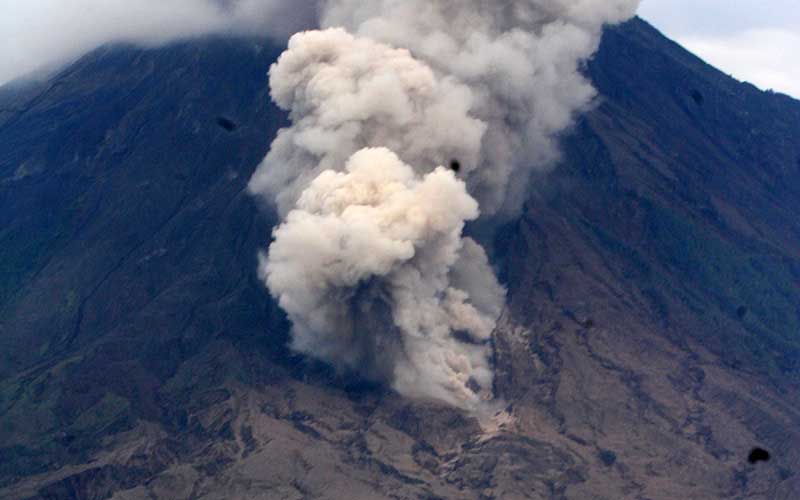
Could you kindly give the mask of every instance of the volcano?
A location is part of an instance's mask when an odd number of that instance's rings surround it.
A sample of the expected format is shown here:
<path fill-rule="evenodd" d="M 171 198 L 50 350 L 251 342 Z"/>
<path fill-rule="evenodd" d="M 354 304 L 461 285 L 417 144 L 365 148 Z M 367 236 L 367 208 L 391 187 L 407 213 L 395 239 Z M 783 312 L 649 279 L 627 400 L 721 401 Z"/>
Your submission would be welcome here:
<path fill-rule="evenodd" d="M 0 499 L 312 499 L 644 499 L 705 498 L 794 499 L 800 489 L 800 186 L 800 101 L 735 80 L 701 61 L 638 18 L 606 31 L 599 51 L 584 70 L 599 92 L 594 106 L 561 138 L 563 158 L 553 171 L 532 179 L 522 214 L 491 228 L 468 228 L 483 243 L 508 292 L 508 302 L 493 335 L 494 394 L 508 406 L 488 423 L 443 404 L 405 399 L 385 387 L 291 351 L 290 324 L 257 277 L 257 254 L 268 245 L 277 215 L 247 194 L 247 183 L 287 116 L 270 102 L 265 73 L 283 49 L 267 39 L 210 37 L 148 49 L 124 45 L 104 46 L 43 81 L 0 87 Z M 769 461 L 754 464 L 747 459 L 753 449 L 769 450 Z"/>

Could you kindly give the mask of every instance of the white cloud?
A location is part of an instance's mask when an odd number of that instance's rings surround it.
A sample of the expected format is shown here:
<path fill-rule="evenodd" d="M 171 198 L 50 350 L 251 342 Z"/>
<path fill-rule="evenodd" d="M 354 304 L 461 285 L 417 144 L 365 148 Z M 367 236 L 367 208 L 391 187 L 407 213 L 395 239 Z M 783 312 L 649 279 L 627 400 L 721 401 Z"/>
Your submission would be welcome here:
<path fill-rule="evenodd" d="M 800 98 L 800 58 L 795 53 L 800 44 L 800 0 L 709 0 L 644 0 L 638 14 L 711 64 L 741 80 L 748 81 L 764 89 L 772 89 Z"/>
<path fill-rule="evenodd" d="M 287 36 L 310 21 L 316 0 L 0 0 L 0 84 L 40 68 L 64 63 L 104 43 L 115 41 L 130 41 L 145 44 L 159 44 L 179 38 L 226 31 L 271 33 L 277 36 Z M 799 83 L 800 59 L 789 52 L 794 47 L 799 47 L 800 0 L 702 0 L 645 0 L 638 11 L 643 17 L 720 69 L 764 88 L 771 88 L 800 97 Z"/>
<path fill-rule="evenodd" d="M 800 60 L 797 56 L 797 51 L 800 46 L 800 34 L 778 29 L 759 29 L 723 36 L 712 37 L 690 36 L 678 38 L 678 42 L 710 63 L 742 80 L 747 81 L 763 89 L 771 89 L 795 96 L 800 98 Z"/>
<path fill-rule="evenodd" d="M 703 35 L 710 36 L 737 33 L 752 29 L 775 29 L 796 30 L 800 22 L 800 1 L 792 0 L 643 0 L 638 14 L 647 20 L 654 22 L 657 26 L 673 36 Z"/>
<path fill-rule="evenodd" d="M 315 0 L 298 0 L 292 3 L 281 0 L 0 0 L 0 84 L 45 66 L 60 64 L 108 42 L 127 41 L 145 44 L 158 44 L 181 38 L 219 32 L 267 32 L 280 36 L 286 36 L 307 22 L 314 8 Z"/>

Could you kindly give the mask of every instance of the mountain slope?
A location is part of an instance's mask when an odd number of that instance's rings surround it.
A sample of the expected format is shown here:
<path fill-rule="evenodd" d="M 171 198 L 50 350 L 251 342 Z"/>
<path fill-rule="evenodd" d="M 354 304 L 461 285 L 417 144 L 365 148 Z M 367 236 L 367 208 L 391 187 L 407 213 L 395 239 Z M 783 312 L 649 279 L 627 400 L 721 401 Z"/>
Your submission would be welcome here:
<path fill-rule="evenodd" d="M 534 181 L 524 213 L 495 232 L 493 257 L 509 289 L 508 306 L 496 335 L 497 394 L 510 404 L 509 418 L 486 430 L 465 414 L 433 404 L 413 402 L 287 352 L 288 325 L 255 276 L 255 253 L 268 242 L 273 216 L 255 206 L 243 188 L 284 118 L 268 101 L 265 70 L 281 50 L 262 40 L 208 39 L 151 50 L 113 46 L 86 56 L 42 86 L 22 92 L 0 89 L 0 498 L 340 498 L 347 492 L 351 498 L 791 498 L 799 488 L 800 403 L 797 392 L 800 352 L 800 231 L 795 217 L 800 201 L 800 102 L 733 81 L 681 49 L 639 19 L 609 31 L 587 71 L 601 94 L 597 104 L 564 139 L 564 160 L 553 173 Z M 754 467 L 746 456 L 756 445 L 770 449 L 774 460 Z"/>

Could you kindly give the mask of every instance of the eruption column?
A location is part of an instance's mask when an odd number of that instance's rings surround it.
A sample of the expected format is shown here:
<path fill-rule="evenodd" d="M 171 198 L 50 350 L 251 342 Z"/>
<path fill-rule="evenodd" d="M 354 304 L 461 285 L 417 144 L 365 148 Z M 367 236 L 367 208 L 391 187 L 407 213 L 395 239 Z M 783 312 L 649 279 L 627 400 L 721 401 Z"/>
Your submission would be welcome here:
<path fill-rule="evenodd" d="M 632 17 L 639 0 L 540 0 L 487 2 L 482 0 L 377 0 L 373 2 L 334 0 L 322 4 L 322 24 L 333 28 L 296 34 L 270 73 L 271 96 L 289 114 L 292 125 L 280 132 L 250 182 L 250 193 L 275 203 L 284 222 L 275 229 L 269 251 L 260 257 L 260 275 L 293 323 L 293 349 L 391 385 L 403 395 L 440 400 L 468 410 L 477 410 L 492 395 L 491 338 L 505 296 L 480 245 L 462 234 L 465 223 L 481 217 L 509 217 L 519 209 L 531 172 L 548 170 L 558 158 L 557 138 L 590 103 L 595 91 L 579 72 L 580 66 L 597 49 L 603 25 Z"/>

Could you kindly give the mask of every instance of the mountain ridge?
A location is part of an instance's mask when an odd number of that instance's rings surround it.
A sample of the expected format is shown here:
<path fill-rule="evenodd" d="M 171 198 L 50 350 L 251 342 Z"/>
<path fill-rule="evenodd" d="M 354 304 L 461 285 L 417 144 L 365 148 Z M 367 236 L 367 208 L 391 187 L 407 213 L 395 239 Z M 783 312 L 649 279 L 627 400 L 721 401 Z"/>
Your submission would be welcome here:
<path fill-rule="evenodd" d="M 788 498 L 800 488 L 797 475 L 800 413 L 797 396 L 800 253 L 800 227 L 791 218 L 800 204 L 800 102 L 738 83 L 676 46 L 639 19 L 606 31 L 601 49 L 585 68 L 601 95 L 597 103 L 563 139 L 564 159 L 552 173 L 534 181 L 522 215 L 501 227 L 494 238 L 494 259 L 509 290 L 508 305 L 496 334 L 496 394 L 510 404 L 510 419 L 490 433 L 465 414 L 433 403 L 410 401 L 288 351 L 289 325 L 255 275 L 257 250 L 266 246 L 275 216 L 248 197 L 245 185 L 285 118 L 269 101 L 265 71 L 281 50 L 264 40 L 214 38 L 178 43 L 157 50 L 105 46 L 62 71 L 36 96 L 0 96 L 0 106 L 26 111 L 0 113 L 0 384 L 0 498 L 334 498 L 349 490 L 354 498 Z M 747 464 L 746 456 L 756 444 L 771 450 L 774 459 L 764 467 Z"/>

